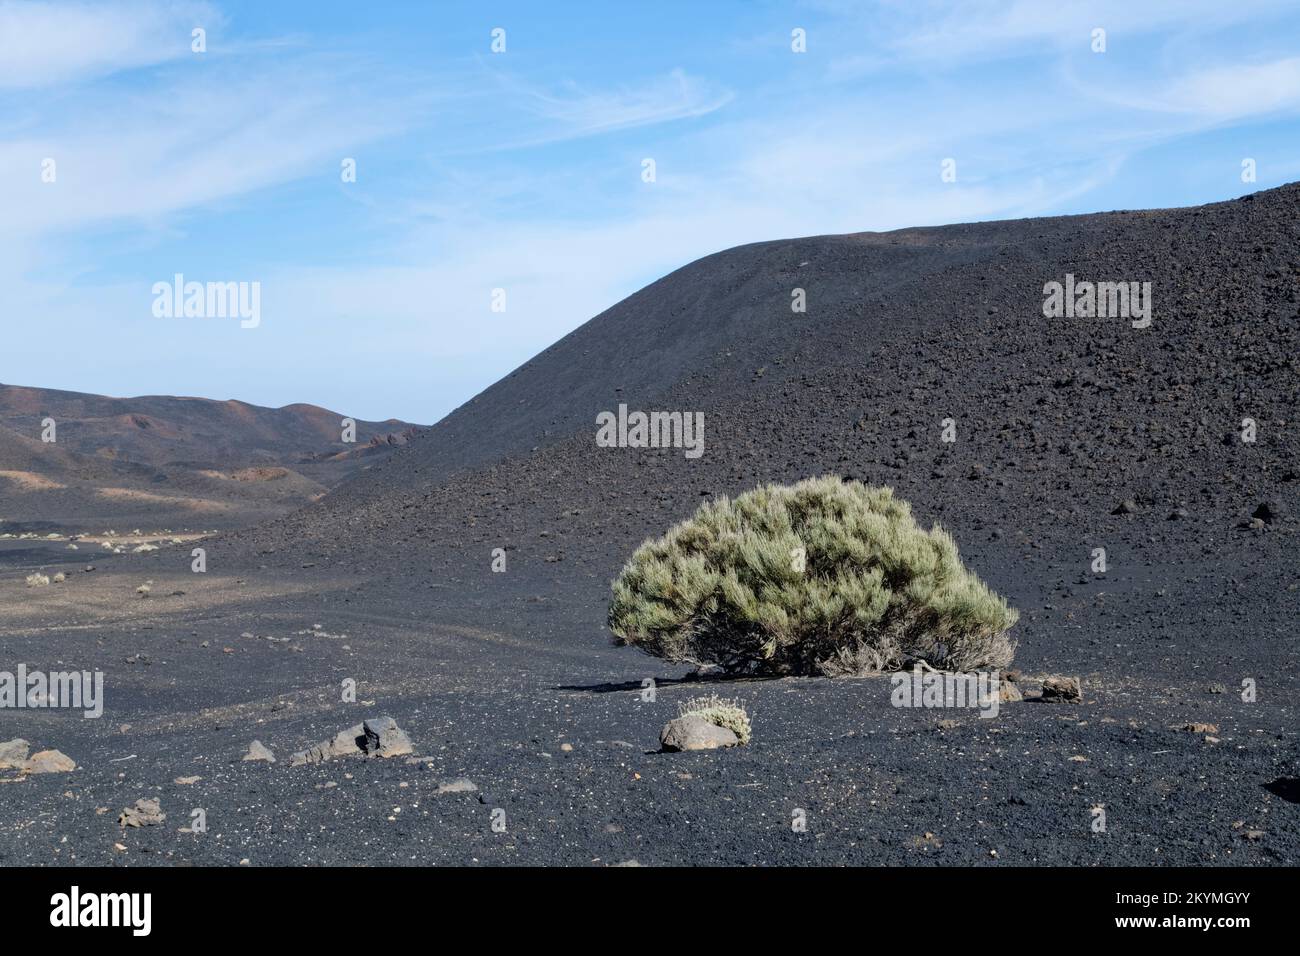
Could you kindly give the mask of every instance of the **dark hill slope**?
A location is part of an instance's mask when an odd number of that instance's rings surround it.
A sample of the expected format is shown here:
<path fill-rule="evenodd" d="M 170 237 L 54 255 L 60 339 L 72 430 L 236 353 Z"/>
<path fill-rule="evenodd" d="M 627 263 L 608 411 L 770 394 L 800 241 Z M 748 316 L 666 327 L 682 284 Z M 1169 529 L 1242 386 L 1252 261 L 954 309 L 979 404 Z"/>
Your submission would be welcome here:
<path fill-rule="evenodd" d="M 1018 240 L 1025 223 L 991 223 L 757 243 L 738 247 L 696 261 L 644 288 L 580 327 L 446 417 L 422 436 L 418 450 L 394 465 L 394 473 L 377 471 L 355 487 L 356 496 L 364 497 L 413 480 L 425 481 L 547 444 L 578 431 L 587 431 L 599 411 L 613 409 L 620 400 L 645 409 L 678 385 L 701 403 L 751 389 L 755 370 L 766 366 L 775 381 L 783 370 L 769 362 L 804 348 L 803 340 L 815 339 L 808 357 L 837 364 L 852 363 L 896 316 L 892 310 L 934 276 L 995 257 L 1003 244 Z M 1077 226 L 1076 219 L 1064 217 L 1031 221 L 1034 238 L 1059 246 Z M 794 288 L 807 290 L 807 313 L 795 314 L 790 305 Z M 927 318 L 923 300 L 904 316 L 910 325 Z M 848 337 L 854 348 L 847 354 L 838 354 L 838 337 Z"/>
<path fill-rule="evenodd" d="M 487 549 L 512 546 L 548 580 L 573 583 L 575 563 L 603 585 L 630 547 L 691 511 L 701 497 L 830 471 L 895 485 L 922 513 L 953 526 L 966 550 L 988 547 L 1001 562 L 1033 552 L 1052 555 L 1064 568 L 1087 567 L 1091 548 L 1127 532 L 1135 547 L 1176 545 L 1198 555 L 1255 532 L 1239 528 L 1265 499 L 1294 500 L 1299 451 L 1294 424 L 1300 380 L 1300 332 L 1297 319 L 1300 188 L 1291 185 L 1235 201 L 1185 209 L 1125 212 L 782 241 L 742 247 L 708 257 L 667 276 L 597 317 L 437 424 L 405 449 L 295 516 L 242 537 L 244 548 L 292 551 L 328 566 L 392 569 L 393 576 L 451 574 L 465 554 L 470 581 L 487 568 Z M 597 448 L 594 416 L 622 402 L 634 409 L 704 411 L 707 451 L 693 462 L 679 451 Z M 1152 326 L 1137 330 L 1124 318 L 1044 318 L 1044 283 L 1083 280 L 1152 282 Z M 1244 445 L 1237 435 L 1246 416 L 1258 422 L 1257 442 Z M 808 312 L 791 313 L 791 289 L 806 289 Z M 958 442 L 941 443 L 942 419 L 955 419 Z M 1127 499 L 1138 506 L 1132 517 L 1110 514 Z M 1289 533 L 1290 520 L 1278 519 L 1265 530 Z"/>

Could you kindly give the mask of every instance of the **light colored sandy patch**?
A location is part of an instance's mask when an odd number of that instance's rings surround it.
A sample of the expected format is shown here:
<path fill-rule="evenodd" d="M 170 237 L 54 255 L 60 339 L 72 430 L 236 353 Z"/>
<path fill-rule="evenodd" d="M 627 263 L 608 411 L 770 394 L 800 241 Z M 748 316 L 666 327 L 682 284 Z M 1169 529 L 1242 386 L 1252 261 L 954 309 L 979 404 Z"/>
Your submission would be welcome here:
<path fill-rule="evenodd" d="M 242 482 L 258 482 L 278 480 L 293 474 L 290 470 L 277 466 L 262 466 L 242 469 L 229 473 L 212 470 L 203 470 L 197 473 L 205 477 L 223 480 L 230 480 Z"/>
<path fill-rule="evenodd" d="M 275 466 L 246 468 L 233 473 L 232 478 L 238 481 L 257 482 L 279 480 L 288 476 L 293 473 L 286 468 Z"/>
<path fill-rule="evenodd" d="M 146 504 L 170 505 L 193 511 L 202 512 L 222 511 L 225 507 L 221 503 L 205 499 L 190 498 L 160 495 L 133 489 L 119 488 L 101 488 L 96 491 L 97 496 L 108 500 Z"/>
<path fill-rule="evenodd" d="M 60 490 L 66 488 L 66 485 L 54 481 L 36 473 L 27 471 L 0 470 L 0 478 L 4 478 L 16 484 L 20 491 L 41 491 Z"/>
<path fill-rule="evenodd" d="M 206 728 L 216 723 L 227 726 L 241 724 L 264 726 L 315 716 L 330 719 L 337 718 L 337 686 L 331 684 L 289 691 L 271 697 L 206 708 L 195 712 L 175 713 L 135 720 L 130 725 L 132 734 L 165 732 L 171 733 L 181 729 Z M 438 681 L 437 675 L 386 682 L 366 682 L 367 693 L 377 698 L 390 698 L 407 695 L 428 694 L 432 684 Z M 303 747 L 310 746 L 308 740 L 299 738 Z"/>
<path fill-rule="evenodd" d="M 349 588 L 349 583 L 294 582 L 254 583 L 240 578 L 185 572 L 160 574 L 156 568 L 148 572 L 152 582 L 149 599 L 142 599 L 136 589 L 147 580 L 143 572 L 125 570 L 89 573 L 70 570 L 66 583 L 41 589 L 41 602 L 32 601 L 22 573 L 0 575 L 0 637 L 46 632 L 90 631 L 125 622 L 164 628 L 177 626 L 177 621 L 213 609 L 234 611 L 268 601 Z"/>

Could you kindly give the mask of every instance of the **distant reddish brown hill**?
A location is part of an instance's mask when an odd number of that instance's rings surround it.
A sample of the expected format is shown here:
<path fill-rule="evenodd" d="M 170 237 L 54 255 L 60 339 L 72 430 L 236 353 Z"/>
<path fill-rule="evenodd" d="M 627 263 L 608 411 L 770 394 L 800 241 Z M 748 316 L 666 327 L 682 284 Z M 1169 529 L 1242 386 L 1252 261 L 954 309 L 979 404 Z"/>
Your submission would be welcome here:
<path fill-rule="evenodd" d="M 365 456 L 364 451 L 403 443 L 417 425 L 392 419 L 380 423 L 356 419 L 356 443 L 342 442 L 343 414 L 305 403 L 271 409 L 242 402 L 167 396 L 116 398 L 75 392 L 0 384 L 0 423 L 22 436 L 39 440 L 43 418 L 56 420 L 59 446 L 84 455 L 157 466 L 174 463 L 203 464 L 225 468 L 273 464 L 289 466 L 326 461 L 337 462 Z"/>
<path fill-rule="evenodd" d="M 274 409 L 241 402 L 165 396 L 123 398 L 0 384 L 0 528 L 78 528 L 87 522 L 129 521 L 133 524 L 184 527 L 233 527 L 282 514 L 310 501 L 408 441 L 420 427 L 394 419 L 382 422 L 355 420 L 355 442 L 343 442 L 343 414 L 306 403 Z M 41 441 L 44 420 L 56 422 L 56 442 Z"/>

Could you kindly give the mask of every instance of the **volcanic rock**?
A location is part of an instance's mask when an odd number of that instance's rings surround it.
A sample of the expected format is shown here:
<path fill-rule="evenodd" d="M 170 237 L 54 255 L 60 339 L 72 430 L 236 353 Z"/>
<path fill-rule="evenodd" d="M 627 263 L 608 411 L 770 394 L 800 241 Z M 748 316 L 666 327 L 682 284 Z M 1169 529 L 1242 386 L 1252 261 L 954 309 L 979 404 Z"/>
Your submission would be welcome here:
<path fill-rule="evenodd" d="M 24 771 L 31 774 L 55 773 L 70 772 L 78 768 L 73 760 L 58 750 L 51 749 L 34 753 L 23 766 Z"/>
<path fill-rule="evenodd" d="M 337 757 L 364 754 L 363 743 L 367 735 L 363 724 L 358 724 L 336 734 L 331 740 L 321 742 L 306 750 L 292 754 L 290 766 L 298 766 L 326 761 Z"/>
<path fill-rule="evenodd" d="M 27 760 L 29 752 L 29 742 L 20 738 L 16 738 L 0 744 L 0 769 L 17 769 L 23 767 Z"/>
<path fill-rule="evenodd" d="M 160 824 L 166 819 L 166 814 L 161 811 L 160 803 L 158 798 L 144 798 L 136 800 L 134 805 L 124 809 L 119 818 L 119 826 L 135 828 Z"/>
<path fill-rule="evenodd" d="M 398 726 L 395 720 L 389 716 L 366 720 L 363 724 L 365 740 L 363 745 L 367 754 L 387 758 L 415 753 L 408 736 Z"/>
<path fill-rule="evenodd" d="M 337 734 L 333 739 L 294 754 L 291 758 L 291 767 L 321 762 L 339 757 L 358 755 L 366 755 L 386 758 L 414 754 L 414 749 L 408 737 L 392 717 L 380 717 L 366 720 Z"/>
<path fill-rule="evenodd" d="M 274 763 L 276 759 L 272 751 L 260 742 L 260 740 L 253 740 L 250 744 L 246 754 L 241 758 L 245 761 L 262 761 Z"/>
<path fill-rule="evenodd" d="M 693 713 L 669 721 L 663 728 L 660 735 L 661 748 L 666 751 L 690 751 L 714 749 L 736 746 L 740 741 L 734 732 L 726 728 L 720 727 Z"/>
<path fill-rule="evenodd" d="M 1269 500 L 1260 503 L 1251 516 L 1268 524 L 1274 524 L 1281 520 L 1287 513 L 1287 507 L 1277 500 Z"/>
<path fill-rule="evenodd" d="M 1047 702 L 1081 703 L 1083 699 L 1080 680 L 1078 678 L 1053 675 L 1043 679 L 1041 700 Z"/>

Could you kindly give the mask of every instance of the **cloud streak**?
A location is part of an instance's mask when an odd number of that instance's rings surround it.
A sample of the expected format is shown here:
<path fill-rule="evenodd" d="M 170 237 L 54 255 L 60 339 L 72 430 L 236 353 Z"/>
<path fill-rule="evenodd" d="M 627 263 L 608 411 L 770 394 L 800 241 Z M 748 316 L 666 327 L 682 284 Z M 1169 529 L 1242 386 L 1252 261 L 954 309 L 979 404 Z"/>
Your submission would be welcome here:
<path fill-rule="evenodd" d="M 223 22 L 216 10 L 206 3 L 109 2 L 94 4 L 33 2 L 29 0 L 3 0 L 0 4 L 0 90 L 30 89 L 70 84 L 191 56 L 191 32 L 194 27 L 215 28 Z"/>

